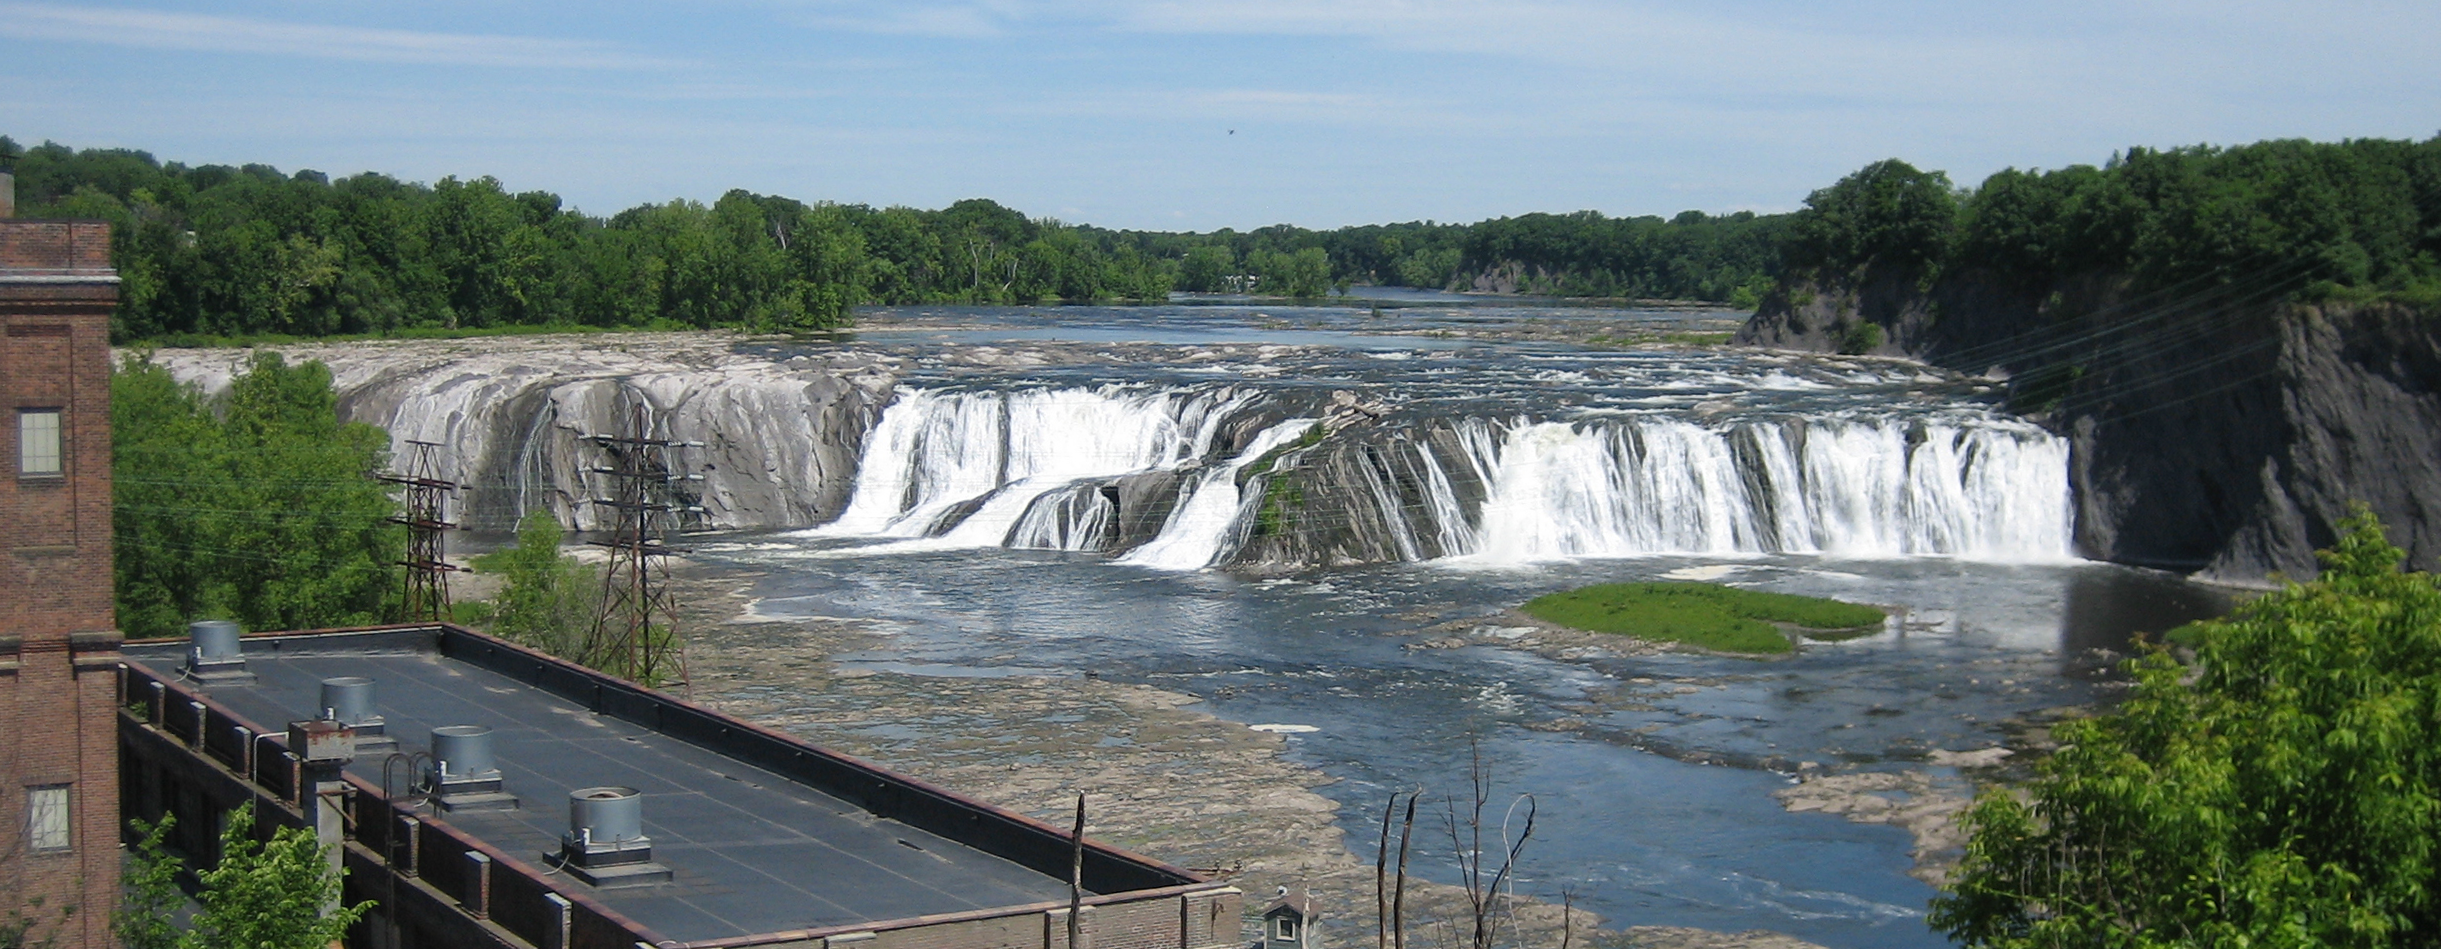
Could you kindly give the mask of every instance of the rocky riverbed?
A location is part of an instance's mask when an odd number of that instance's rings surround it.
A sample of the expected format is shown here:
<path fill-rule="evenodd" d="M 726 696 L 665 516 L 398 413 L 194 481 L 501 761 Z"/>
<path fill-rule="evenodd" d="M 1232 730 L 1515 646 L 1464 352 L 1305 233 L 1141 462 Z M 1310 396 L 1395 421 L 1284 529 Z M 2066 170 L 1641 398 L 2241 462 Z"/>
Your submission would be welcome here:
<path fill-rule="evenodd" d="M 682 571 L 691 636 L 688 657 L 694 699 L 1055 824 L 1069 819 L 1077 793 L 1085 794 L 1091 834 L 1109 843 L 1231 881 L 1246 892 L 1250 916 L 1282 885 L 1309 888 L 1325 905 L 1334 942 L 1363 944 L 1374 932 L 1374 867 L 1350 852 L 1331 800 L 1314 791 L 1333 779 L 1282 756 L 1283 737 L 1203 714 L 1192 696 L 1078 673 L 1072 676 L 950 676 L 835 661 L 877 645 L 888 634 L 852 619 L 778 622 L 758 615 L 750 598 L 753 576 Z M 1511 908 L 1501 945 L 1651 947 L 1655 949 L 1803 949 L 1810 944 L 1771 932 L 1723 933 L 1672 927 L 1605 928 L 1593 913 L 1518 898 Z M 1463 945 L 1471 921 L 1463 889 L 1411 880 L 1408 893 L 1410 940 L 1425 946 Z M 1434 845 L 1420 819 L 1416 847 Z"/>

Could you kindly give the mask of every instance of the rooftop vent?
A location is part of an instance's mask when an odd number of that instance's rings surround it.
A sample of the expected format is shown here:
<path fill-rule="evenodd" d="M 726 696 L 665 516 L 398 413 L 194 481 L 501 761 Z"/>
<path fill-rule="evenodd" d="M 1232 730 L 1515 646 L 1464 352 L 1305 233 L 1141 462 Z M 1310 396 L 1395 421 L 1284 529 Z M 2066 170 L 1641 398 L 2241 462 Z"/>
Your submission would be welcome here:
<path fill-rule="evenodd" d="M 502 776 L 496 764 L 490 727 L 475 725 L 451 725 L 434 728 L 431 733 L 431 748 L 437 772 L 434 801 L 442 811 L 473 810 L 513 810 L 520 806 L 516 796 L 504 792 Z"/>
<path fill-rule="evenodd" d="M 558 856 L 570 874 L 600 888 L 647 885 L 672 879 L 670 868 L 652 861 L 650 841 L 642 832 L 640 793 L 632 787 L 592 787 L 570 792 L 570 825 Z"/>
<path fill-rule="evenodd" d="M 321 683 L 321 718 L 350 726 L 354 731 L 356 746 L 359 750 L 396 746 L 395 740 L 386 735 L 384 718 L 373 712 L 374 679 L 362 676 L 343 676 L 323 679 Z"/>
<path fill-rule="evenodd" d="M 253 684 L 257 678 L 247 671 L 240 644 L 240 627 L 236 622 L 224 620 L 195 621 L 189 625 L 190 644 L 185 672 L 189 678 L 207 686 L 220 685 L 244 686 Z"/>

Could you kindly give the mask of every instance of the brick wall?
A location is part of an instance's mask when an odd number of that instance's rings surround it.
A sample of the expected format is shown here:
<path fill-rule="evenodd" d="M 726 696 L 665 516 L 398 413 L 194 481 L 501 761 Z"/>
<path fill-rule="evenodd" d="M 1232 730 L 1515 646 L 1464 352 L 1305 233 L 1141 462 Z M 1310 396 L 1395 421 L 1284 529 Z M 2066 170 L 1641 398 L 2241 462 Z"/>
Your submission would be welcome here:
<path fill-rule="evenodd" d="M 110 272 L 108 224 L 96 221 L 44 221 L 11 219 L 0 224 L 0 270 L 60 271 L 71 270 L 98 272 Z"/>
<path fill-rule="evenodd" d="M 115 725 L 117 644 L 112 602 L 108 320 L 117 293 L 109 272 L 107 226 L 99 223 L 0 220 L 0 829 L 0 913 L 17 908 L 46 921 L 38 931 L 64 949 L 109 946 L 108 918 L 118 896 L 119 859 L 118 751 Z M 57 475 L 20 472 L 20 414 L 29 409 L 59 409 L 62 453 Z M 60 850 L 33 850 L 26 809 L 31 788 L 68 787 L 68 847 Z"/>

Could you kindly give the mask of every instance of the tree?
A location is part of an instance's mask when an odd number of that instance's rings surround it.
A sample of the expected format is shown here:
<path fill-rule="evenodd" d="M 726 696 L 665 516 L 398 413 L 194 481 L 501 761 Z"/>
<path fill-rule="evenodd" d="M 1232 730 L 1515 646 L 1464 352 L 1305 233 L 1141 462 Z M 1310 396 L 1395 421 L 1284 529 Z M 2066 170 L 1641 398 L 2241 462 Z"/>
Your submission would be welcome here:
<path fill-rule="evenodd" d="M 2128 663 L 2136 688 L 2117 713 L 2061 727 L 2063 746 L 2021 796 L 1990 792 L 1969 812 L 1967 855 L 1949 892 L 1934 902 L 1931 925 L 1971 946 L 2363 946 L 2430 944 L 2441 930 L 2441 593 L 2432 575 L 2400 571 L 2403 553 L 2384 539 L 2380 524 L 2360 506 L 2324 559 L 2321 578 L 2264 595 L 2224 621 L 2201 624 L 2196 670 L 2188 670 L 2159 649 Z"/>
<path fill-rule="evenodd" d="M 137 817 L 129 824 L 140 836 L 122 879 L 124 892 L 121 906 L 112 918 L 112 931 L 123 949 L 178 949 L 181 934 L 174 921 L 174 913 L 186 900 L 177 883 L 183 865 L 166 852 L 165 845 L 176 818 L 165 813 L 158 822 L 148 823 Z"/>
<path fill-rule="evenodd" d="M 1295 298 L 1310 299 L 1322 297 L 1328 292 L 1330 284 L 1330 263 L 1327 253 L 1320 247 L 1307 247 L 1292 253 L 1275 255 L 1272 259 L 1272 271 L 1265 275 L 1278 289 Z"/>
<path fill-rule="evenodd" d="M 559 656 L 578 659 L 587 630 L 599 607 L 602 584 L 598 569 L 561 554 L 562 527 L 548 509 L 536 508 L 520 520 L 517 545 L 478 559 L 479 568 L 500 573 L 506 581 L 496 603 L 491 631 L 507 639 Z"/>
<path fill-rule="evenodd" d="M 376 426 L 340 422 L 328 369 L 315 361 L 291 366 L 279 354 L 259 353 L 216 404 L 140 355 L 120 364 L 112 380 L 115 579 L 121 627 L 134 636 L 174 636 L 192 619 L 232 618 L 253 629 L 298 629 L 380 622 L 389 618 L 400 594 L 395 564 L 404 556 L 404 529 L 387 521 L 398 509 L 387 487 L 369 478 L 387 464 L 388 436 Z"/>
<path fill-rule="evenodd" d="M 1188 292 L 1203 293 L 1216 293 L 1227 289 L 1226 279 L 1235 273 L 1237 265 L 1234 253 L 1224 244 L 1203 244 L 1190 249 L 1185 255 L 1181 263 L 1178 281 L 1180 287 Z"/>
<path fill-rule="evenodd" d="M 280 828 L 266 842 L 255 839 L 256 818 L 251 802 L 232 811 L 220 839 L 220 858 L 212 867 L 198 871 L 200 909 L 186 932 L 177 929 L 170 916 L 180 902 L 176 885 L 181 863 L 162 848 L 173 819 L 166 816 L 157 824 L 136 826 L 144 833 L 129 870 L 127 898 L 114 919 L 113 931 L 127 949 L 322 949 L 344 939 L 347 929 L 373 908 L 370 900 L 351 906 L 338 906 L 344 869 L 334 874 L 327 862 L 327 852 L 308 828 Z"/>
<path fill-rule="evenodd" d="M 1794 266 L 1816 268 L 1827 276 L 1844 276 L 1869 269 L 1882 269 L 1912 277 L 1925 276 L 1945 258 L 1949 237 L 1956 224 L 1958 205 L 1951 183 L 1942 171 L 1922 171 L 1898 159 L 1885 159 L 1854 172 L 1832 186 L 1812 193 L 1794 220 L 1789 250 Z"/>

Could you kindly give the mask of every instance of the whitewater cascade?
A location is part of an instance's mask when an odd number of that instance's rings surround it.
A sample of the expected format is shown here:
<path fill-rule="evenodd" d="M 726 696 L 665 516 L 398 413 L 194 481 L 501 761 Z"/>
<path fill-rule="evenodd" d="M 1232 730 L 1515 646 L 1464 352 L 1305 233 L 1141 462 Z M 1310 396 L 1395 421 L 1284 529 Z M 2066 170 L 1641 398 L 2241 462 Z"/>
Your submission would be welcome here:
<path fill-rule="evenodd" d="M 1301 439 L 1315 423 L 1302 417 L 1273 422 L 1232 451 L 1219 442 L 1235 416 L 1250 415 L 1258 400 L 1234 388 L 1144 390 L 1109 388 L 939 392 L 905 389 L 869 435 L 847 512 L 820 534 L 918 539 L 906 549 L 996 546 L 1121 553 L 1116 562 L 1165 569 L 1195 569 L 1230 560 L 1253 527 L 1261 491 L 1239 486 L 1247 466 L 1270 455 L 1263 478 L 1311 478 L 1346 470 L 1350 496 L 1370 499 L 1380 517 L 1336 517 L 1342 529 L 1387 530 L 1377 547 L 1398 558 L 1500 563 L 1665 553 L 1725 554 L 1790 552 L 1869 557 L 1939 555 L 1998 561 L 2055 561 L 2072 557 L 2066 442 L 2028 423 L 1971 413 L 1934 417 L 1772 417 L 1711 425 L 1662 413 L 1561 422 L 1526 419 L 1432 421 L 1447 437 L 1417 438 L 1418 429 L 1351 430 L 1317 442 Z M 1120 541 L 1122 485 L 1156 473 L 1158 529 Z M 1302 459 L 1342 441 L 1366 441 L 1396 468 L 1314 465 Z"/>
<path fill-rule="evenodd" d="M 1192 570 L 1211 565 L 1227 554 L 1231 542 L 1239 536 L 1249 506 L 1243 503 L 1236 475 L 1246 466 L 1307 433 L 1319 420 L 1299 417 L 1266 428 L 1229 462 L 1209 467 L 1174 509 L 1158 536 L 1121 558 L 1119 562 L 1163 569 Z"/>
<path fill-rule="evenodd" d="M 926 547 L 1014 546 L 1072 550 L 1102 549 L 1113 526 L 1115 507 L 1100 488 L 1120 476 L 1185 467 L 1209 455 L 1222 423 L 1249 398 L 1233 389 L 1146 391 L 1110 386 L 1101 388 L 941 392 L 906 388 L 866 439 L 854 491 L 841 518 L 815 530 L 815 534 L 933 539 Z"/>
<path fill-rule="evenodd" d="M 1484 486 L 1484 499 L 1474 519 L 1450 523 L 1458 506 L 1445 475 L 1429 479 L 1446 551 L 1471 560 L 1505 562 L 1660 553 L 1802 552 L 1852 556 L 1948 555 L 1994 561 L 2051 561 L 2072 556 L 2067 442 L 2031 425 L 1998 419 L 1784 418 L 1713 427 L 1659 416 L 1573 423 L 1517 421 L 1501 427 L 1471 419 L 1458 424 L 1464 470 Z M 1436 474 L 1443 463 L 1421 448 Z"/>

